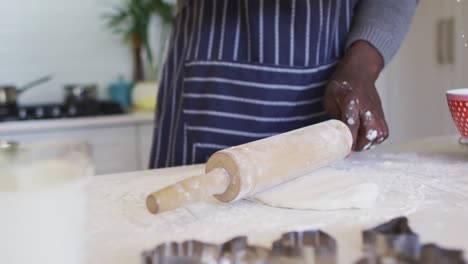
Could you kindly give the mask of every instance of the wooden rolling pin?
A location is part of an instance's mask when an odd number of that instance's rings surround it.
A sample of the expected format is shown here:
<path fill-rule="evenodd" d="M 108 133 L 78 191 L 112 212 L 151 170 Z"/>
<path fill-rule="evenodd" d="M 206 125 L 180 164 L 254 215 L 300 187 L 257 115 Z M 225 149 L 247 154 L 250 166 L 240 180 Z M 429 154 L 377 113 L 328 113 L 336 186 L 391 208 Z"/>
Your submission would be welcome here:
<path fill-rule="evenodd" d="M 209 159 L 206 165 L 206 174 L 187 179 L 149 195 L 146 200 L 146 204 L 149 211 L 154 214 L 180 207 L 184 205 L 204 200 L 213 195 L 222 202 L 229 202 L 244 198 L 297 177 L 302 176 L 312 171 L 330 164 L 345 157 L 350 153 L 352 145 L 352 134 L 346 125 L 340 121 L 331 120 L 322 123 L 306 127 L 282 134 L 216 152 Z"/>

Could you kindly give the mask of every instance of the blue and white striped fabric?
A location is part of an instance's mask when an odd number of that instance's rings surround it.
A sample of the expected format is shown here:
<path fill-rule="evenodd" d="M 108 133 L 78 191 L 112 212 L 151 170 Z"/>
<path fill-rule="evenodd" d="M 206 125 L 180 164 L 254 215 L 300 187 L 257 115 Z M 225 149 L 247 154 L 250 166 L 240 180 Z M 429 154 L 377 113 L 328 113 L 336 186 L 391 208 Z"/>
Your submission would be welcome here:
<path fill-rule="evenodd" d="M 171 47 L 165 67 L 159 93 L 155 133 L 150 168 L 165 167 L 205 162 L 212 153 L 224 148 L 245 143 L 326 120 L 327 116 L 322 106 L 324 87 L 343 52 L 356 0 L 190 0 L 177 15 L 171 42 Z"/>

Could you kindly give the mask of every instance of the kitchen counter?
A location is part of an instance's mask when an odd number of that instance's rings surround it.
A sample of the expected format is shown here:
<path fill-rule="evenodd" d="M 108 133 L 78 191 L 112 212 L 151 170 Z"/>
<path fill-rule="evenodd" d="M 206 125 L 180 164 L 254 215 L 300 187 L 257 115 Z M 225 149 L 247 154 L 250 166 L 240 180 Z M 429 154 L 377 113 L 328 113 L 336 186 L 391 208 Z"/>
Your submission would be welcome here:
<path fill-rule="evenodd" d="M 153 123 L 154 117 L 154 112 L 132 112 L 134 113 L 111 115 L 87 117 L 73 118 L 51 119 L 20 121 L 15 121 L 0 123 L 0 137 L 2 134 L 31 133 L 37 131 L 60 130 L 72 130 L 78 128 L 94 127 L 113 126 L 111 125 L 120 126 L 125 124 L 132 125 Z"/>
<path fill-rule="evenodd" d="M 87 142 L 92 149 L 95 167 L 97 174 L 108 174 L 135 171 L 148 168 L 154 128 L 154 112 L 135 112 L 126 114 L 75 118 L 49 119 L 39 120 L 17 121 L 0 123 L 0 139 L 17 142 L 24 144 L 39 142 L 68 141 Z"/>
<path fill-rule="evenodd" d="M 162 242 L 196 239 L 206 242 L 220 243 L 236 236 L 248 236 L 251 244 L 268 247 L 284 232 L 314 229 L 320 229 L 330 234 L 338 241 L 339 255 L 339 263 L 351 263 L 361 257 L 361 230 L 370 228 L 399 216 L 409 216 L 411 228 L 420 235 L 422 242 L 434 242 L 444 247 L 463 249 L 468 257 L 468 231 L 465 226 L 468 221 L 468 147 L 459 145 L 455 136 L 421 140 L 398 146 L 381 148 L 376 151 L 363 154 L 357 154 L 332 166 L 338 170 L 345 170 L 352 174 L 364 175 L 366 179 L 379 185 L 380 195 L 375 208 L 363 210 L 347 210 L 329 211 L 297 210 L 273 208 L 244 200 L 229 204 L 221 204 L 215 201 L 192 205 L 155 216 L 148 213 L 145 208 L 144 201 L 147 194 L 184 178 L 202 173 L 204 166 L 192 166 L 95 177 L 88 186 L 89 208 L 87 235 L 88 263 L 139 263 L 141 251 L 153 248 Z"/>

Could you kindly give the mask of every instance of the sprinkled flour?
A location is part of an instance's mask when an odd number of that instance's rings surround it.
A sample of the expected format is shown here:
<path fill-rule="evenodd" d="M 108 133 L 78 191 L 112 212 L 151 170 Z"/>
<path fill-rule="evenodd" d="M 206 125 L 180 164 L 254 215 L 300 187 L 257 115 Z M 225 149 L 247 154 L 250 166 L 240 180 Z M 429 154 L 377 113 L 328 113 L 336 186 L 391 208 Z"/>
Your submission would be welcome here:
<path fill-rule="evenodd" d="M 156 175 L 152 172 L 146 172 L 141 175 L 115 176 L 98 178 L 90 187 L 90 214 L 93 216 L 88 224 L 88 234 L 90 254 L 94 256 L 88 263 L 132 263 L 139 262 L 140 253 L 163 242 L 196 239 L 208 242 L 219 243 L 236 236 L 248 235 L 250 243 L 261 246 L 268 246 L 284 232 L 311 229 L 321 229 L 349 243 L 358 243 L 354 246 L 344 243 L 340 243 L 340 254 L 355 258 L 360 251 L 358 238 L 360 230 L 401 215 L 409 215 L 422 210 L 433 210 L 442 204 L 447 208 L 454 208 L 458 210 L 468 210 L 468 177 L 468 162 L 419 156 L 415 154 L 361 154 L 341 161 L 332 166 L 333 170 L 346 172 L 349 177 L 358 176 L 379 186 L 380 192 L 377 204 L 374 208 L 366 210 L 340 210 L 328 212 L 296 210 L 273 208 L 245 200 L 229 204 L 221 204 L 215 201 L 196 204 L 154 216 L 147 212 L 144 203 L 147 194 L 155 190 L 155 186 L 163 187 L 187 176 L 203 172 L 203 167 L 188 168 L 180 176 L 180 171 L 172 170 L 161 171 Z M 344 233 L 339 230 L 349 230 Z"/>
<path fill-rule="evenodd" d="M 377 130 L 373 129 L 370 129 L 367 133 L 366 137 L 369 141 L 373 141 L 377 138 L 378 134 Z"/>

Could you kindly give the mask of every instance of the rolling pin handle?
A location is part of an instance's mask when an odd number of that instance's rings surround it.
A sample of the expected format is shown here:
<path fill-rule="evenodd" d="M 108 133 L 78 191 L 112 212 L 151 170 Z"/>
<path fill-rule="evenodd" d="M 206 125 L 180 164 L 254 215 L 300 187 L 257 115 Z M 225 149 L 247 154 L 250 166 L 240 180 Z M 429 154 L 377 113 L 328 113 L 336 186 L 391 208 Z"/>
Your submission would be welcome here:
<path fill-rule="evenodd" d="M 161 190 L 151 194 L 146 199 L 146 205 L 148 210 L 153 214 L 155 214 L 178 208 L 185 205 L 194 203 L 199 201 L 203 201 L 214 195 L 223 193 L 228 188 L 230 177 L 226 170 L 222 169 L 215 169 L 207 174 L 193 177 L 167 187 Z"/>
<path fill-rule="evenodd" d="M 148 195 L 148 196 L 146 199 L 146 205 L 148 210 L 153 214 L 157 214 L 159 211 L 159 200 L 156 195 L 150 194 L 152 195 Z"/>

